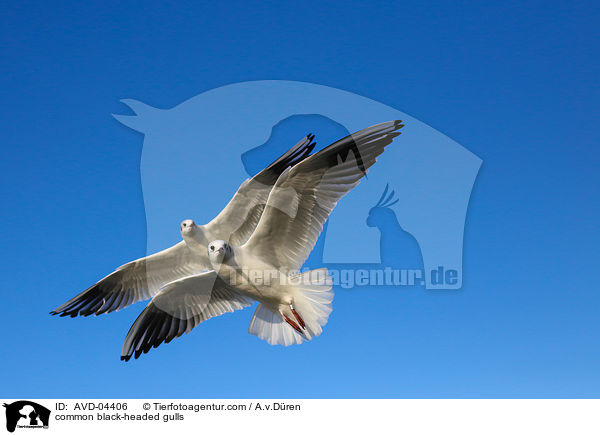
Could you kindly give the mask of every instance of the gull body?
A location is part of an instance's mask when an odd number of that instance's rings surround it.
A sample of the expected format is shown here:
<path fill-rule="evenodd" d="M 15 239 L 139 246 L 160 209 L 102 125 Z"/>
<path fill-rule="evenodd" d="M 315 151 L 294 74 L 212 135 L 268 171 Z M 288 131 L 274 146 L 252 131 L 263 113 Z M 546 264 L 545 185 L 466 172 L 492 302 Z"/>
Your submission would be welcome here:
<path fill-rule="evenodd" d="M 278 270 L 276 266 L 264 260 L 252 256 L 241 247 L 234 247 L 222 239 L 211 242 L 206 251 L 212 265 L 219 276 L 241 293 L 269 306 L 274 310 L 278 310 L 283 306 L 289 306 L 293 300 L 293 287 L 287 283 L 288 275 L 284 272 Z"/>

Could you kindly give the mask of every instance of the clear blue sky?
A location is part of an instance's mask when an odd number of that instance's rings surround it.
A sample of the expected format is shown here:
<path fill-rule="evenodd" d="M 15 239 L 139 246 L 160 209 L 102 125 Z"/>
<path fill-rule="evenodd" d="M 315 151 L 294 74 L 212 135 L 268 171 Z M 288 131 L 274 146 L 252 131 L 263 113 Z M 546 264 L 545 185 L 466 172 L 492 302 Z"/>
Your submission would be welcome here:
<path fill-rule="evenodd" d="M 598 37 L 599 8 L 595 2 L 522 1 L 475 4 L 471 2 L 369 2 L 309 3 L 297 7 L 268 1 L 251 7 L 242 1 L 200 6 L 122 2 L 117 6 L 74 2 L 61 6 L 33 2 L 5 5 L 1 19 L 1 150 L 2 306 L 3 354 L 0 364 L 1 395 L 7 397 L 600 397 L 600 375 L 598 263 L 599 50 Z M 211 88 L 242 81 L 263 79 L 301 80 L 341 88 L 396 107 L 448 135 L 484 159 L 471 199 L 465 236 L 463 289 L 457 291 L 395 290 L 338 290 L 326 333 L 310 344 L 289 348 L 271 347 L 246 333 L 251 309 L 211 320 L 190 334 L 130 364 L 118 361 L 124 335 L 144 304 L 98 318 L 61 319 L 49 316 L 48 312 L 122 263 L 146 254 L 146 229 L 139 170 L 142 136 L 117 123 L 109 114 L 123 112 L 120 98 L 136 98 L 158 107 L 168 108 Z"/>

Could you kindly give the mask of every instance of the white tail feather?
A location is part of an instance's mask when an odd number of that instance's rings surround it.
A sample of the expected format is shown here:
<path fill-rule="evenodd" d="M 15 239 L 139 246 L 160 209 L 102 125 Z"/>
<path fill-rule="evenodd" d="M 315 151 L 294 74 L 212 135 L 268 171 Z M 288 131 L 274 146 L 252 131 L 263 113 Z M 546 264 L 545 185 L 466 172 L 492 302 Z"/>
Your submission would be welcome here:
<path fill-rule="evenodd" d="M 305 322 L 305 328 L 303 334 L 299 333 L 283 319 L 280 313 L 272 310 L 263 304 L 259 304 L 249 325 L 249 333 L 255 335 L 273 345 L 279 345 L 288 346 L 292 344 L 299 344 L 321 334 L 322 328 L 327 322 L 332 310 L 331 306 L 333 298 L 332 281 L 325 268 L 305 272 L 298 275 L 291 280 L 293 287 L 293 306 Z M 291 319 L 295 319 L 290 311 L 288 315 Z"/>

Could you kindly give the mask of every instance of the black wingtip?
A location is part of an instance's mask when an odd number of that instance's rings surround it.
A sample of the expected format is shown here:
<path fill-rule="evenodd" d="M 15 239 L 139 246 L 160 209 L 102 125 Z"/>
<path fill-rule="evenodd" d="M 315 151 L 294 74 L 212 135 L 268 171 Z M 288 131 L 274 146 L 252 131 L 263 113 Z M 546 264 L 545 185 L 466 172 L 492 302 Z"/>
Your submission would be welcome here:
<path fill-rule="evenodd" d="M 316 142 L 314 142 L 315 135 L 311 133 L 308 133 L 305 140 L 303 145 L 299 147 L 290 154 L 280 159 L 281 166 L 285 166 L 286 169 L 289 166 L 293 166 L 306 158 L 316 146 Z"/>
<path fill-rule="evenodd" d="M 339 140 L 319 151 L 316 155 L 320 155 L 320 161 L 331 168 L 338 164 L 338 157 L 345 161 L 349 153 L 353 153 L 357 165 L 365 177 L 367 176 L 367 170 L 361 154 L 359 150 L 359 146 L 366 143 L 372 143 L 376 141 L 381 141 L 380 145 L 385 146 L 391 143 L 393 139 L 400 135 L 399 129 L 404 126 L 401 120 L 391 120 L 382 123 L 376 124 L 351 134 Z"/>
<path fill-rule="evenodd" d="M 308 157 L 317 144 L 314 141 L 315 135 L 309 132 L 302 140 L 272 163 L 264 170 L 256 176 L 256 180 L 265 184 L 274 184 L 279 176 L 288 168 L 296 165 Z"/>

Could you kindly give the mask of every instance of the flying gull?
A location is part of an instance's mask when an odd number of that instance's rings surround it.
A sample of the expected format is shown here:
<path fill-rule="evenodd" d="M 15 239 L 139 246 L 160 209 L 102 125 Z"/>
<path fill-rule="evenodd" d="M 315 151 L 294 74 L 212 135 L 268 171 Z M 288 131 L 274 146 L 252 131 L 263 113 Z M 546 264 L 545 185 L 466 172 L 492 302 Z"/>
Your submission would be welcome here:
<path fill-rule="evenodd" d="M 370 127 L 341 139 L 283 172 L 270 192 L 266 206 L 253 233 L 245 243 L 236 244 L 231 240 L 217 239 L 204 246 L 214 270 L 179 279 L 164 286 L 135 321 L 127 335 L 122 350 L 121 359 L 126 361 L 188 332 L 207 319 L 259 302 L 249 327 L 249 333 L 255 335 L 271 344 L 285 345 L 299 344 L 320 334 L 329 317 L 333 298 L 332 283 L 326 269 L 319 269 L 301 274 L 297 273 L 314 246 L 331 212 L 339 200 L 357 185 L 382 152 L 400 133 L 401 121 L 391 121 Z M 200 244 L 190 245 L 195 252 L 200 248 Z"/>
<path fill-rule="evenodd" d="M 314 135 L 309 134 L 275 161 L 252 178 L 243 182 L 229 203 L 212 221 L 205 225 L 197 225 L 191 220 L 183 220 L 180 227 L 184 240 L 167 249 L 146 257 L 124 264 L 95 284 L 51 312 L 54 315 L 75 317 L 79 315 L 88 316 L 92 314 L 98 315 L 118 310 L 139 301 L 151 298 L 164 286 L 173 281 L 208 270 L 212 269 L 205 247 L 208 242 L 216 238 L 228 240 L 234 244 L 243 244 L 253 232 L 265 206 L 270 191 L 282 172 L 307 157 L 315 146 Z M 184 239 L 204 241 L 203 250 L 191 250 Z"/>

